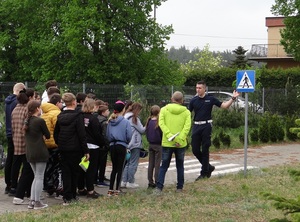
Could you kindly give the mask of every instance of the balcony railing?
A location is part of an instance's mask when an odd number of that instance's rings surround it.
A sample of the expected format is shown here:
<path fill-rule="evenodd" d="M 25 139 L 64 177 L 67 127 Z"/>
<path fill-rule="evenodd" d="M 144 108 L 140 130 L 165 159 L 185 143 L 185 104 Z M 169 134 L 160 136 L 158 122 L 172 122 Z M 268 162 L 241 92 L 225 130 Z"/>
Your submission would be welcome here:
<path fill-rule="evenodd" d="M 253 44 L 250 53 L 250 57 L 259 57 L 278 58 L 288 58 L 292 57 L 292 56 L 286 53 L 283 46 L 279 44 Z"/>

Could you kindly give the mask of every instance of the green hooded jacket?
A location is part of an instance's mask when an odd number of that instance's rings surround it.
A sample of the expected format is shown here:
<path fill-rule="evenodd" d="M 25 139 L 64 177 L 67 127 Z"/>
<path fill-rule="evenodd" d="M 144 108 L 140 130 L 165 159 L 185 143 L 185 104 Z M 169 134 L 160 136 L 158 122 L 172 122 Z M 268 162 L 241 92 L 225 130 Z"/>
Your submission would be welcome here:
<path fill-rule="evenodd" d="M 176 143 L 180 144 L 181 145 L 177 148 L 183 148 L 187 146 L 187 137 L 189 133 L 191 126 L 191 114 L 189 110 L 184 106 L 176 103 L 172 103 L 167 105 L 162 108 L 161 109 L 159 116 L 159 125 L 163 133 L 162 144 L 163 147 L 172 147 L 176 148 Z M 176 134 L 176 133 L 180 133 L 171 141 L 167 140 Z"/>

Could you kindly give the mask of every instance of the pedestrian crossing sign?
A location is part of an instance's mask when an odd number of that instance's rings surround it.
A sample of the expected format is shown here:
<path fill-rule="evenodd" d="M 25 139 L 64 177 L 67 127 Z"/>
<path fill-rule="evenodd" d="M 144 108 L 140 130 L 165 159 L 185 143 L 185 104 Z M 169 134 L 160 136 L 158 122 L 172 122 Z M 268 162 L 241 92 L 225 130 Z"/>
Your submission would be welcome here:
<path fill-rule="evenodd" d="M 236 75 L 237 83 L 236 81 L 237 87 L 238 88 L 236 88 L 238 92 L 254 92 L 255 88 L 255 71 L 253 70 L 240 70 L 238 71 L 237 71 Z"/>

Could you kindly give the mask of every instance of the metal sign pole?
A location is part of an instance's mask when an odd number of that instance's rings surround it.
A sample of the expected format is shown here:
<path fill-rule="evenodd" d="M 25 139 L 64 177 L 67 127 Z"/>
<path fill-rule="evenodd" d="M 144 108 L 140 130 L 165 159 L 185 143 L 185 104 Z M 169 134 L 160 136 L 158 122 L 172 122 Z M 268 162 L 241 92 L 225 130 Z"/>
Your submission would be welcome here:
<path fill-rule="evenodd" d="M 254 92 L 255 88 L 255 71 L 253 70 L 238 70 L 236 74 L 237 82 L 237 91 L 240 92 L 245 92 L 245 121 L 244 140 L 244 176 L 246 176 L 247 170 L 247 157 L 248 137 L 248 92 Z"/>
<path fill-rule="evenodd" d="M 244 138 L 244 176 L 246 176 L 247 172 L 247 154 L 248 138 L 248 93 L 245 93 L 245 121 Z"/>

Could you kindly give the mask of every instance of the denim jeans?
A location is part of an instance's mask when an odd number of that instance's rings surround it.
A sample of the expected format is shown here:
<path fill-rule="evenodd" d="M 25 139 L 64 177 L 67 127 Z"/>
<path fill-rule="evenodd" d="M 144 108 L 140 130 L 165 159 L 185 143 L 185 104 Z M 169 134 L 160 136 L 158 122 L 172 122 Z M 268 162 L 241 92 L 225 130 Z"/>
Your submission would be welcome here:
<path fill-rule="evenodd" d="M 162 190 L 164 186 L 165 176 L 167 171 L 169 167 L 173 152 L 175 155 L 176 166 L 177 172 L 177 189 L 182 189 L 184 184 L 184 164 L 185 148 L 169 148 L 163 147 L 162 154 L 162 162 L 159 171 L 158 181 L 157 184 L 157 188 Z"/>
<path fill-rule="evenodd" d="M 134 177 L 137 170 L 138 165 L 140 156 L 140 148 L 135 148 L 131 149 L 131 155 L 125 166 L 124 170 L 123 175 L 122 181 L 125 182 L 133 183 L 135 182 L 135 178 Z"/>

